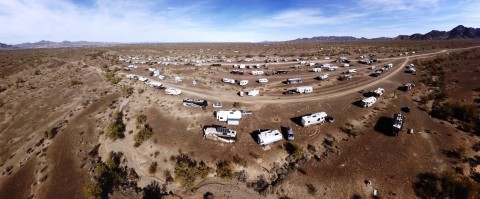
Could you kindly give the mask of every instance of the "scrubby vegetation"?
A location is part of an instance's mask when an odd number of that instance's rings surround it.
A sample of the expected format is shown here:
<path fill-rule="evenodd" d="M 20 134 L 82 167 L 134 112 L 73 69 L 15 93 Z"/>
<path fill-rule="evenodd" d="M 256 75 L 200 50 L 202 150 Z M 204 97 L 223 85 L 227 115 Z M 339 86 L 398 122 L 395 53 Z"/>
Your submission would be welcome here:
<path fill-rule="evenodd" d="M 233 166 L 231 162 L 227 160 L 222 160 L 224 161 L 218 161 L 216 165 L 217 165 L 217 169 L 216 170 L 217 176 L 223 179 L 231 180 L 234 176 L 233 170 Z"/>
<path fill-rule="evenodd" d="M 95 178 L 99 187 L 101 188 L 101 193 L 102 198 L 106 198 L 113 188 L 117 187 L 128 182 L 128 173 L 126 168 L 120 167 L 120 161 L 122 157 L 121 153 L 110 152 L 109 156 L 105 163 L 103 162 L 98 163 L 95 167 Z M 96 186 L 87 184 L 85 187 L 90 188 L 94 187 L 92 191 L 84 192 L 87 193 L 98 193 L 95 191 L 98 191 Z"/>
<path fill-rule="evenodd" d="M 106 137 L 113 140 L 124 138 L 125 126 L 125 125 L 123 122 L 123 114 L 122 112 L 117 110 L 113 114 L 113 121 L 110 122 L 106 127 L 104 131 Z"/>
<path fill-rule="evenodd" d="M 124 97 L 127 98 L 130 96 L 134 93 L 134 88 L 131 86 L 122 86 L 122 92 Z"/>
<path fill-rule="evenodd" d="M 146 122 L 147 118 L 147 116 L 142 114 L 138 115 L 137 115 L 135 122 L 136 122 L 137 129 L 143 124 Z"/>
<path fill-rule="evenodd" d="M 143 125 L 134 136 L 134 140 L 135 142 L 134 146 L 136 147 L 140 146 L 143 142 L 147 140 L 153 135 L 153 131 L 152 127 L 151 127 L 147 124 Z"/>
<path fill-rule="evenodd" d="M 175 180 L 179 182 L 183 187 L 187 188 L 191 188 L 194 184 L 197 178 L 201 178 L 203 179 L 210 173 L 211 169 L 210 167 L 206 166 L 206 164 L 202 161 L 198 164 L 196 160 L 191 159 L 188 155 L 182 153 L 182 154 L 179 155 L 175 157 L 176 161 L 174 173 L 175 173 Z"/>
<path fill-rule="evenodd" d="M 122 78 L 115 75 L 115 73 L 119 70 L 121 69 L 115 68 L 112 70 L 108 69 L 108 67 L 104 67 L 104 76 L 108 82 L 112 83 L 110 84 L 115 84 L 119 83 L 122 79 Z"/>
<path fill-rule="evenodd" d="M 303 158 L 304 156 L 304 152 L 303 147 L 300 146 L 289 142 L 285 144 L 285 148 L 290 155 L 293 159 L 293 161 L 297 161 Z"/>
<path fill-rule="evenodd" d="M 464 199 L 473 198 L 480 198 L 480 184 L 472 180 L 468 177 L 450 172 L 446 172 L 439 175 L 432 173 L 422 173 L 418 175 L 418 181 L 414 183 L 413 187 L 416 195 L 421 198 L 466 198 Z"/>
<path fill-rule="evenodd" d="M 101 199 L 102 197 L 102 189 L 97 182 L 93 181 L 86 183 L 85 186 L 83 188 L 84 197 L 87 199 Z"/>
<path fill-rule="evenodd" d="M 152 174 L 156 173 L 158 164 L 157 162 L 152 162 L 150 165 L 148 170 L 150 174 Z"/>
<path fill-rule="evenodd" d="M 70 81 L 70 86 L 83 85 L 83 82 L 79 80 L 74 80 L 74 79 Z"/>

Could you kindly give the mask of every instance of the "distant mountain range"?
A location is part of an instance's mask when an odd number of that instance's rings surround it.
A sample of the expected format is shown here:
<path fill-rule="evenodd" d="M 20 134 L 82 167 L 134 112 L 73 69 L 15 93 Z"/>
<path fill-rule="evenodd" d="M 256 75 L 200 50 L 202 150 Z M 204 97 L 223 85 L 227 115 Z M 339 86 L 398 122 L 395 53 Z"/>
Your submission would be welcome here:
<path fill-rule="evenodd" d="M 435 40 L 458 39 L 480 39 L 480 28 L 475 28 L 467 27 L 460 25 L 449 31 L 443 31 L 433 30 L 425 34 L 418 33 L 410 35 L 400 35 L 394 38 L 384 37 L 369 39 L 362 37 L 360 38 L 348 36 L 320 36 L 309 38 L 300 38 L 293 40 L 287 42 L 304 42 L 335 41 L 356 41 L 379 40 Z"/>
<path fill-rule="evenodd" d="M 55 42 L 45 40 L 41 40 L 41 41 L 33 43 L 25 43 L 14 45 L 10 45 L 2 43 L 0 43 L 0 50 L 21 49 L 42 48 L 56 48 L 75 47 L 96 46 L 107 46 L 120 44 L 121 43 L 101 42 L 97 42 L 77 41 L 73 42 L 69 41 Z"/>
<path fill-rule="evenodd" d="M 410 35 L 400 35 L 396 37 L 383 37 L 368 39 L 363 37 L 359 38 L 350 36 L 319 36 L 308 38 L 299 38 L 294 40 L 286 41 L 284 42 L 311 42 L 334 41 L 374 41 L 403 40 L 437 40 L 460 39 L 480 39 L 480 28 L 475 28 L 467 27 L 460 25 L 449 31 L 443 31 L 433 30 L 425 34 L 418 33 Z M 103 46 L 120 45 L 126 43 L 98 42 L 79 41 L 73 42 L 69 41 L 55 42 L 43 40 L 33 43 L 24 43 L 15 45 L 11 45 L 0 43 L 0 50 L 22 49 L 29 48 L 53 48 L 74 47 L 97 46 Z"/>

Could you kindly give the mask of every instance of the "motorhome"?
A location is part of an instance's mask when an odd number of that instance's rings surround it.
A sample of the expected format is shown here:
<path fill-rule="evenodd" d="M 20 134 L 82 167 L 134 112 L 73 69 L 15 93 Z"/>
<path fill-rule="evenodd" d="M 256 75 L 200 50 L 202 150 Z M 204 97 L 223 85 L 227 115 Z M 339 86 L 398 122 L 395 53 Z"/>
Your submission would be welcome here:
<path fill-rule="evenodd" d="M 220 141 L 228 143 L 232 143 L 236 141 L 237 132 L 233 130 L 229 129 L 225 127 L 219 126 L 214 126 L 210 127 L 206 127 L 203 129 L 204 133 L 204 139 L 209 139 L 217 141 Z"/>
<path fill-rule="evenodd" d="M 293 84 L 302 83 L 302 79 L 300 78 L 289 78 L 291 79 L 287 79 L 286 82 L 288 84 Z"/>
<path fill-rule="evenodd" d="M 166 88 L 165 90 L 166 94 L 173 95 L 180 95 L 182 93 L 181 89 L 174 88 L 170 87 L 171 88 Z"/>
<path fill-rule="evenodd" d="M 133 74 L 128 74 L 127 73 L 126 78 L 131 79 L 138 79 L 138 76 Z"/>
<path fill-rule="evenodd" d="M 355 73 L 358 71 L 355 69 L 350 69 L 345 72 L 349 73 Z"/>
<path fill-rule="evenodd" d="M 241 111 L 235 110 L 234 111 L 230 110 L 228 111 L 216 111 L 216 119 L 219 121 L 225 122 L 226 121 L 228 125 L 239 125 L 239 122 L 242 117 L 242 115 Z"/>
<path fill-rule="evenodd" d="M 352 77 L 352 75 L 350 75 L 346 74 L 348 75 L 344 75 L 340 77 L 340 80 L 344 81 L 345 80 L 350 80 Z"/>
<path fill-rule="evenodd" d="M 207 100 L 201 99 L 194 99 L 186 98 L 184 99 L 183 100 L 183 105 L 189 107 L 198 107 L 205 108 L 209 105 L 208 104 Z"/>
<path fill-rule="evenodd" d="M 377 98 L 375 97 L 369 97 L 367 98 L 366 98 L 360 101 L 360 105 L 365 108 L 365 107 L 369 107 L 373 105 L 377 100 Z"/>
<path fill-rule="evenodd" d="M 268 145 L 281 140 L 284 138 L 279 130 L 269 130 L 261 131 L 259 130 L 257 143 L 261 145 Z"/>
<path fill-rule="evenodd" d="M 319 112 L 309 115 L 303 116 L 301 119 L 301 123 L 303 127 L 304 127 L 316 124 L 320 124 L 324 122 L 327 115 L 325 112 Z"/>
<path fill-rule="evenodd" d="M 183 77 L 176 76 L 175 78 L 174 76 L 174 80 L 175 82 L 179 82 L 183 81 Z"/>
<path fill-rule="evenodd" d="M 313 91 L 313 87 L 311 86 L 300 86 L 302 87 L 297 87 L 296 90 L 297 93 L 312 93 Z"/>
<path fill-rule="evenodd" d="M 146 82 L 148 81 L 148 78 L 140 76 L 138 78 L 139 81 Z"/>
<path fill-rule="evenodd" d="M 403 128 L 404 120 L 405 122 L 405 117 L 400 113 L 395 113 L 393 117 L 392 127 L 393 131 L 393 135 L 398 135 L 402 128 Z"/>

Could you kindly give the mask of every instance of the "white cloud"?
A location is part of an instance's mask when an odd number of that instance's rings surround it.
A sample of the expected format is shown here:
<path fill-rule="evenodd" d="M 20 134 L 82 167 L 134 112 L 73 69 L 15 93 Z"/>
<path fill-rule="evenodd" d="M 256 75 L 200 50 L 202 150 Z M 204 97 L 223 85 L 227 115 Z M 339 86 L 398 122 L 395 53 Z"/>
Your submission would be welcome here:
<path fill-rule="evenodd" d="M 440 0 L 360 0 L 359 3 L 363 8 L 367 7 L 388 11 L 392 11 L 399 10 L 406 11 L 413 10 L 421 8 L 434 8 L 438 5 L 439 1 Z"/>

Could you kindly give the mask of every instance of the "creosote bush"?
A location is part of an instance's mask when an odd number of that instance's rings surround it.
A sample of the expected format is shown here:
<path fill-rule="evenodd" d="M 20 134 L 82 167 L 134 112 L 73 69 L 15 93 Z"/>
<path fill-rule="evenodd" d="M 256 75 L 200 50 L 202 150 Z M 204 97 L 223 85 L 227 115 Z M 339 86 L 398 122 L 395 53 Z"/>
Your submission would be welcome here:
<path fill-rule="evenodd" d="M 113 140 L 120 139 L 124 137 L 125 128 L 125 124 L 123 122 L 123 114 L 122 112 L 117 110 L 113 114 L 113 121 L 110 122 L 106 127 L 104 131 L 106 137 Z"/>
<path fill-rule="evenodd" d="M 210 173 L 211 169 L 212 168 L 208 167 L 202 160 L 199 164 L 196 160 L 191 159 L 188 155 L 182 153 L 175 157 L 176 161 L 174 173 L 175 175 L 175 181 L 178 181 L 183 187 L 187 188 L 191 188 L 194 184 L 197 178 L 204 178 Z"/>
<path fill-rule="evenodd" d="M 153 129 L 147 124 L 143 125 L 134 136 L 134 140 L 135 142 L 134 146 L 136 147 L 140 146 L 143 142 L 149 139 L 153 134 Z"/>
<path fill-rule="evenodd" d="M 225 160 L 217 162 L 217 168 L 216 170 L 217 176 L 223 179 L 226 179 L 231 180 L 234 176 L 233 170 L 233 166 L 231 162 L 227 160 Z"/>

